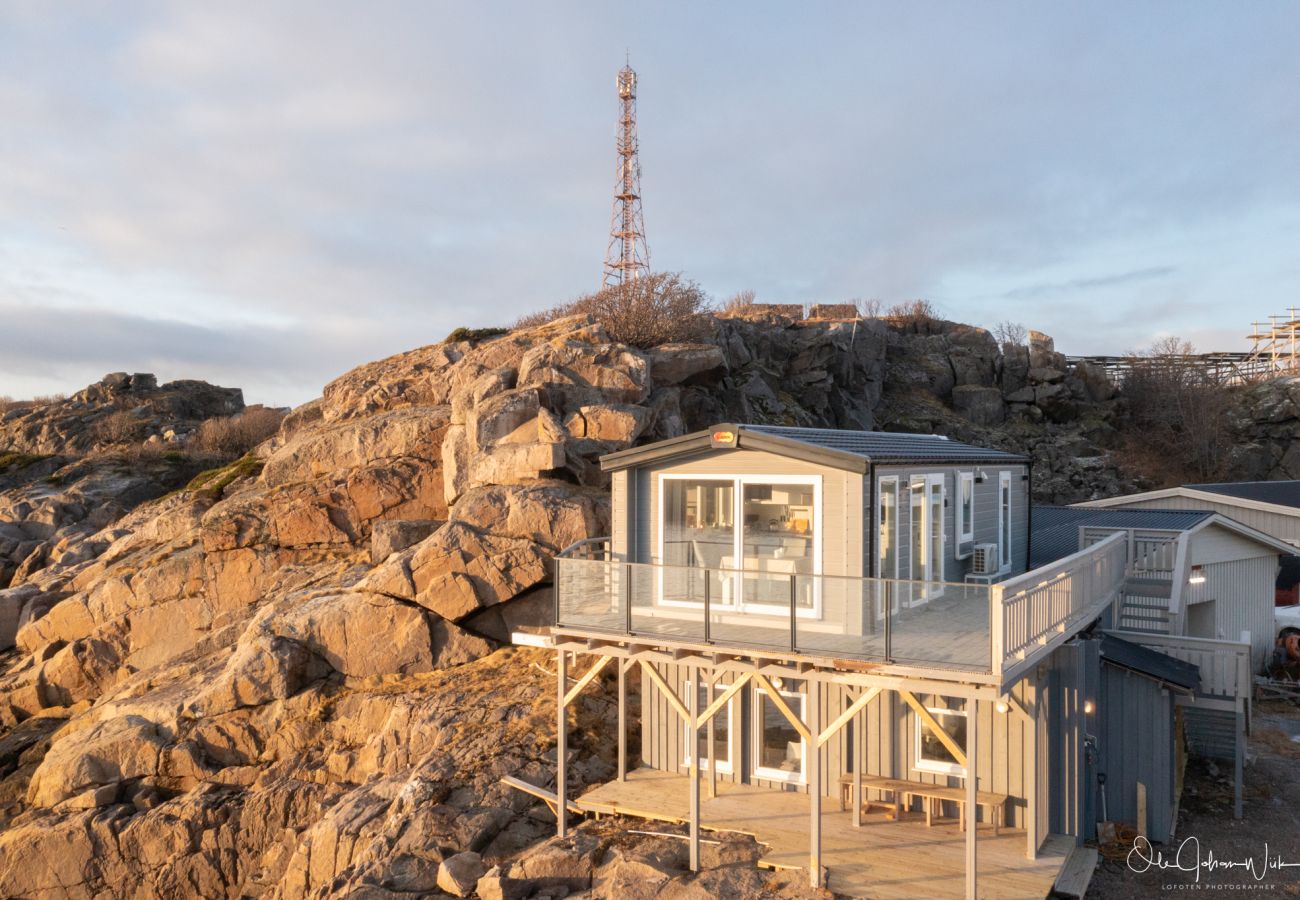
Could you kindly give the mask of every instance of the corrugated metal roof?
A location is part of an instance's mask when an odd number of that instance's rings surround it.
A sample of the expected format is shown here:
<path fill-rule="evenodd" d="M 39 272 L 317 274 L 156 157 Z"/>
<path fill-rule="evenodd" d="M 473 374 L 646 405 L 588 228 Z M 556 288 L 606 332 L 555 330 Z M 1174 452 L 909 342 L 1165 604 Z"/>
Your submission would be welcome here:
<path fill-rule="evenodd" d="M 1197 691 L 1201 685 L 1198 666 L 1103 632 L 1099 649 L 1101 657 L 1104 661 L 1189 691 Z"/>
<path fill-rule="evenodd" d="M 1214 515 L 1212 511 L 1038 506 L 1032 508 L 1031 567 L 1036 568 L 1048 564 L 1078 551 L 1079 529 L 1085 526 L 1112 528 L 1185 531 L 1195 527 Z"/>
<path fill-rule="evenodd" d="M 740 425 L 742 435 L 747 432 L 770 436 L 854 454 L 876 461 L 899 460 L 937 461 L 942 460 L 981 462 L 1026 462 L 1028 457 L 1015 453 L 972 445 L 949 439 L 941 435 L 863 431 L 764 425 Z"/>
<path fill-rule="evenodd" d="M 1256 481 L 1229 483 L 1194 484 L 1184 485 L 1188 489 L 1213 493 L 1244 499 L 1290 507 L 1300 509 L 1300 480 L 1283 480 L 1281 481 Z"/>

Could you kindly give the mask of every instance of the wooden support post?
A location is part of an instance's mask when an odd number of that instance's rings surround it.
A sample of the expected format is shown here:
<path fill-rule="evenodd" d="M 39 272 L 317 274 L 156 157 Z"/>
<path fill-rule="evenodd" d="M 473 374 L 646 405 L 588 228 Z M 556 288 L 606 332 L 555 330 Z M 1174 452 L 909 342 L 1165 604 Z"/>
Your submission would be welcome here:
<path fill-rule="evenodd" d="M 1234 797 L 1233 814 L 1234 818 L 1240 820 L 1243 816 L 1243 769 L 1246 735 L 1246 719 L 1244 709 L 1245 700 L 1241 697 L 1237 697 L 1237 708 L 1235 719 L 1236 728 L 1234 758 Z"/>
<path fill-rule="evenodd" d="M 1148 829 L 1148 810 L 1146 785 L 1141 782 L 1136 782 L 1136 828 L 1139 835 L 1145 838 L 1149 838 Z"/>
<path fill-rule="evenodd" d="M 854 729 L 852 733 L 854 749 L 853 766 L 854 781 L 853 786 L 853 823 L 855 827 L 861 827 L 862 801 L 862 788 L 861 779 L 866 755 L 865 744 L 865 706 L 858 711 L 854 724 Z"/>
<path fill-rule="evenodd" d="M 688 677 L 691 683 L 689 701 L 690 791 L 690 818 L 689 833 L 690 845 L 689 858 L 691 871 L 698 872 L 700 868 L 700 786 L 699 779 L 698 724 L 699 702 L 699 667 L 693 664 L 688 667 Z"/>
<path fill-rule="evenodd" d="M 821 785 L 822 777 L 820 743 L 814 739 L 807 742 L 807 757 L 804 762 L 808 772 L 808 788 L 811 806 L 810 823 L 810 883 L 813 888 L 822 887 L 821 870 L 821 820 L 822 808 Z M 806 679 L 809 716 L 809 731 L 811 735 L 819 735 L 821 727 L 821 683 L 815 676 Z"/>
<path fill-rule="evenodd" d="M 618 723 L 617 760 L 618 769 L 617 778 L 620 782 L 626 781 L 627 769 L 627 736 L 626 707 L 627 699 L 626 666 L 625 661 L 619 659 L 617 672 L 618 680 Z"/>
<path fill-rule="evenodd" d="M 977 764 L 977 756 L 979 709 L 978 701 L 972 697 L 968 702 L 966 753 L 966 791 L 965 818 L 967 830 L 965 837 L 966 895 L 967 900 L 977 900 L 978 895 L 977 854 L 977 821 L 978 817 L 977 790 L 978 773 Z"/>
<path fill-rule="evenodd" d="M 1026 848 L 1026 859 L 1035 860 L 1038 854 L 1038 815 L 1039 795 L 1038 788 L 1040 760 L 1037 715 L 1041 705 L 1041 689 L 1036 671 L 1031 682 L 1034 688 L 1033 713 L 1032 717 L 1025 713 L 1026 756 L 1028 760 L 1028 770 L 1025 782 L 1026 792 L 1025 822 L 1027 843 Z"/>
<path fill-rule="evenodd" d="M 710 717 L 707 722 L 706 737 L 707 747 L 708 779 L 708 799 L 714 799 L 717 795 L 717 761 L 715 757 L 715 717 Z M 711 670 L 705 693 L 705 697 L 712 700 L 717 670 Z M 697 723 L 700 710 L 697 699 L 696 713 Z"/>
<path fill-rule="evenodd" d="M 557 807 L 556 811 L 557 821 L 557 837 L 564 838 L 567 834 L 566 760 L 567 752 L 567 721 L 565 700 L 567 684 L 567 652 L 560 649 L 557 654 L 557 762 L 556 787 Z"/>

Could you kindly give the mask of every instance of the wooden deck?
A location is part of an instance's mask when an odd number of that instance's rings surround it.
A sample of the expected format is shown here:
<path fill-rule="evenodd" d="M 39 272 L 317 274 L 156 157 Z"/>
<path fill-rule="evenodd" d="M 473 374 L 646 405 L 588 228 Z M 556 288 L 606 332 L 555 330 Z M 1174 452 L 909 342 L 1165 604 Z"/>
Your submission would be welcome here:
<path fill-rule="evenodd" d="M 822 798 L 823 819 L 822 860 L 827 873 L 827 887 L 836 893 L 868 898 L 962 898 L 965 890 L 964 836 L 953 821 L 926 828 L 923 813 L 904 814 L 902 821 L 889 820 L 882 811 L 864 815 L 862 828 L 853 827 L 852 812 L 841 812 L 834 798 Z M 806 794 L 719 782 L 716 799 L 701 798 L 701 824 L 706 829 L 750 834 L 769 848 L 760 864 L 784 868 L 806 868 L 809 861 L 809 799 Z M 1036 861 L 1025 858 L 1025 832 L 1006 828 L 995 838 L 991 826 L 981 826 L 978 835 L 979 897 L 1018 899 L 1046 897 L 1073 847 L 1072 839 L 1050 836 Z M 624 782 L 611 782 L 587 792 L 575 802 L 586 811 L 684 823 L 689 818 L 689 781 L 688 776 L 639 768 Z"/>

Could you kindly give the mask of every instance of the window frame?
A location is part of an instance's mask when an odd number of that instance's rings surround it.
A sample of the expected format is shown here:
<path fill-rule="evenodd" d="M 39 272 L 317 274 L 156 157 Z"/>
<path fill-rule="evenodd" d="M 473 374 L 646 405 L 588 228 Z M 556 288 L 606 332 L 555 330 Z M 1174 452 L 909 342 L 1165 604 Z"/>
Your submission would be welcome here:
<path fill-rule="evenodd" d="M 971 471 L 957 472 L 957 494 L 955 506 L 955 531 L 958 548 L 964 543 L 974 543 L 975 495 L 975 473 Z M 970 494 L 970 508 L 968 513 L 966 509 L 966 503 L 965 492 L 969 486 Z"/>
<path fill-rule="evenodd" d="M 822 611 L 822 585 L 819 576 L 823 574 L 824 518 L 823 491 L 823 476 L 819 474 L 764 474 L 664 472 L 658 474 L 656 553 L 661 567 L 665 565 L 666 507 L 666 487 L 668 482 L 676 480 L 712 481 L 731 484 L 733 492 L 733 535 L 732 558 L 744 561 L 744 488 L 748 485 L 804 485 L 813 487 L 812 606 L 798 608 L 795 615 L 805 618 L 820 618 Z M 718 606 L 732 612 L 788 613 L 788 605 L 745 601 L 743 569 L 732 575 L 731 599 L 710 597 L 710 607 Z M 671 600 L 665 598 L 663 568 L 659 569 L 655 602 L 659 606 L 703 609 L 703 601 Z"/>
<path fill-rule="evenodd" d="M 910 607 L 921 606 L 944 594 L 944 567 L 946 560 L 946 530 L 944 526 L 944 511 L 946 507 L 946 477 L 944 471 L 911 473 L 908 477 L 908 508 L 909 514 L 908 545 L 909 557 L 907 573 L 909 599 L 906 605 Z M 913 538 L 916 533 L 915 510 L 915 491 L 919 484 L 921 488 L 921 507 L 924 517 L 921 533 L 922 545 L 920 552 L 924 561 L 925 578 L 914 578 L 914 565 L 918 551 Z M 933 497 L 932 489 L 938 486 L 938 553 L 934 547 Z M 933 564 L 937 561 L 940 567 L 938 578 L 934 577 Z M 914 590 L 916 584 L 923 585 L 919 591 Z"/>
<path fill-rule="evenodd" d="M 753 710 L 751 715 L 753 734 L 753 777 L 767 780 L 799 785 L 807 784 L 808 740 L 801 735 L 800 740 L 801 750 L 800 765 L 797 772 L 793 772 L 765 767 L 761 764 L 764 734 L 763 699 L 767 692 L 762 686 L 755 684 L 753 688 Z M 808 683 L 804 680 L 802 690 L 789 690 L 784 687 L 777 688 L 777 692 L 784 698 L 802 722 L 805 716 Z M 778 712 L 784 722 L 786 717 Z"/>
<path fill-rule="evenodd" d="M 999 549 L 999 573 L 1004 573 L 1010 570 L 1012 563 L 1012 532 L 1011 511 L 1012 507 L 1011 486 L 1011 472 L 1003 469 L 999 474 L 998 517 L 999 528 L 997 542 Z"/>
<path fill-rule="evenodd" d="M 955 763 L 947 763 L 923 758 L 921 736 L 927 724 L 920 715 L 913 713 L 914 752 L 912 769 L 919 772 L 956 777 L 964 779 L 967 775 L 967 767 Z M 924 704 L 925 709 L 942 724 L 942 717 L 961 717 L 966 719 L 967 729 L 966 735 L 970 734 L 970 718 L 968 709 L 956 709 L 935 704 Z"/>

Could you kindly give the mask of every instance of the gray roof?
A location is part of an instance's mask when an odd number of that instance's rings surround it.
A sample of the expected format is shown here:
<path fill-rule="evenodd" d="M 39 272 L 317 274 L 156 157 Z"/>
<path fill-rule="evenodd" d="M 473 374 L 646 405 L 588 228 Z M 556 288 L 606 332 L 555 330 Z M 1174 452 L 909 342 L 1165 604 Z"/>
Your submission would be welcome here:
<path fill-rule="evenodd" d="M 723 423 L 706 430 L 606 455 L 601 458 L 602 469 L 610 471 L 719 448 L 713 441 L 713 434 L 724 433 L 735 435 L 730 447 L 755 449 L 803 459 L 851 471 L 862 472 L 873 462 L 918 462 L 931 464 L 1028 463 L 1028 457 L 1000 450 L 979 447 L 935 435 L 861 431 L 783 426 Z"/>
<path fill-rule="evenodd" d="M 1037 568 L 1079 551 L 1079 528 L 1085 526 L 1112 528 L 1187 531 L 1215 515 L 1213 511 L 1036 506 L 1032 507 L 1031 568 Z"/>
<path fill-rule="evenodd" d="M 1255 481 L 1228 483 L 1191 484 L 1183 486 L 1188 489 L 1220 494 L 1227 496 L 1284 506 L 1300 509 L 1300 480 L 1283 480 L 1281 481 Z"/>
<path fill-rule="evenodd" d="M 1024 462 L 1028 459 L 1025 455 L 958 442 L 941 435 L 846 430 L 765 425 L 741 425 L 740 432 L 766 435 L 855 454 L 871 460 L 927 461 L 948 460 L 957 461 Z"/>
<path fill-rule="evenodd" d="M 1127 669 L 1188 691 L 1197 691 L 1200 686 L 1199 668 L 1195 665 L 1103 632 L 1099 649 L 1101 657 L 1107 663 Z"/>

